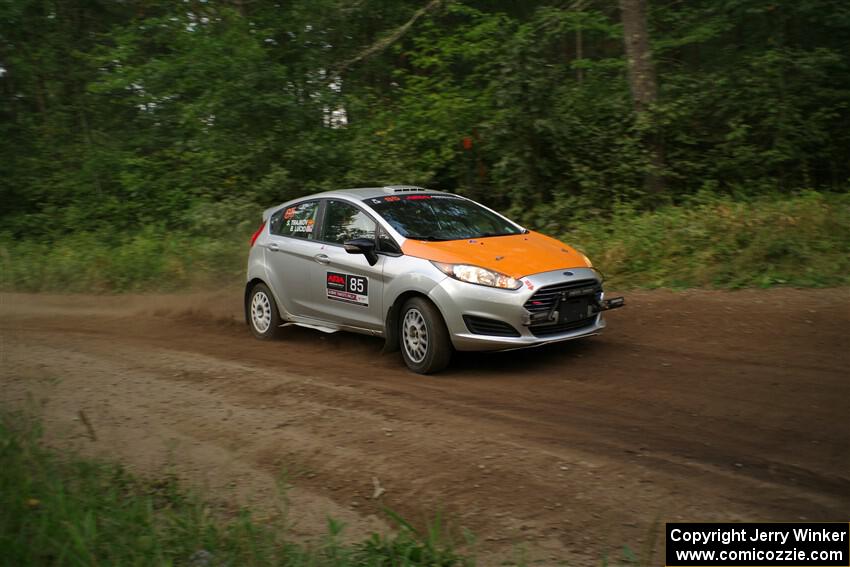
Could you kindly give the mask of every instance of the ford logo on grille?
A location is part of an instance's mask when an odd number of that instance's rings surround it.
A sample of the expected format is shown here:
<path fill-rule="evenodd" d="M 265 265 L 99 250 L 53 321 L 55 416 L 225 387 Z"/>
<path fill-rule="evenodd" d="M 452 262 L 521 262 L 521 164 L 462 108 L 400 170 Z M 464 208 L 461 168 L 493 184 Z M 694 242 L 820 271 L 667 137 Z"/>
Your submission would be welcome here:
<path fill-rule="evenodd" d="M 565 271 L 563 274 L 566 276 L 573 276 L 574 274 L 573 272 L 569 271 Z"/>

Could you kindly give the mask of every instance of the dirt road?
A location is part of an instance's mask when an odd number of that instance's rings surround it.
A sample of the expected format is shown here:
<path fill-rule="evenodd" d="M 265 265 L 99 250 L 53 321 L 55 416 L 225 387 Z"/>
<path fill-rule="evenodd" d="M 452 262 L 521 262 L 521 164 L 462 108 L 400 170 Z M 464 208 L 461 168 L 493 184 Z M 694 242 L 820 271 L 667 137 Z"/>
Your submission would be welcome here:
<path fill-rule="evenodd" d="M 440 511 L 456 534 L 466 527 L 477 535 L 475 547 L 484 566 L 524 554 L 531 563 L 584 565 L 619 558 L 624 545 L 641 554 L 650 544 L 653 523 L 667 521 L 846 520 L 850 504 L 850 290 L 710 292 L 644 292 L 627 294 L 628 307 L 609 314 L 609 329 L 602 337 L 520 352 L 458 355 L 449 371 L 434 378 L 408 374 L 397 355 L 382 355 L 380 339 L 289 328 L 284 340 L 268 344 L 253 339 L 241 319 L 239 289 L 212 294 L 104 297 L 3 295 L 0 310 L 0 375 L 3 406 L 37 405 L 45 417 L 48 442 L 121 461 L 140 473 L 174 472 L 226 507 L 247 502 L 269 516 L 284 512 L 296 537 L 320 534 L 328 514 L 346 521 L 351 538 L 383 527 L 382 504 L 421 524 Z M 281 481 L 287 486 L 282 500 L 274 487 Z M 78 417 L 81 410 L 90 421 L 90 431 Z"/>

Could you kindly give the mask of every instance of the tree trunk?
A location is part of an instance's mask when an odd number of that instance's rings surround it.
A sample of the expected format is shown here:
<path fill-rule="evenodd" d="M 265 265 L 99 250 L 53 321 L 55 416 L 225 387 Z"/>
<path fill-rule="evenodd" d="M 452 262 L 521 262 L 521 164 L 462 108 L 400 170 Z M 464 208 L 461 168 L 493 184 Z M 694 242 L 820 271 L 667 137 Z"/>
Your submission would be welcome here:
<path fill-rule="evenodd" d="M 581 26 L 579 25 L 576 30 L 575 37 L 575 59 L 581 61 L 584 56 L 584 48 L 583 35 Z M 584 72 L 583 68 L 579 67 L 576 70 L 576 79 L 579 84 L 583 83 L 584 77 Z M 574 4 L 577 11 L 584 11 L 584 0 L 579 0 Z"/>
<path fill-rule="evenodd" d="M 637 119 L 650 131 L 644 138 L 643 142 L 648 153 L 650 163 L 644 181 L 645 188 L 650 195 L 659 195 L 664 189 L 662 174 L 664 164 L 663 149 L 657 134 L 652 131 L 651 114 L 647 112 L 657 99 L 657 86 L 655 69 L 650 46 L 647 19 L 647 0 L 619 0 L 624 34 L 624 44 L 627 61 L 629 83 Z"/>
<path fill-rule="evenodd" d="M 629 81 L 636 111 L 641 112 L 645 110 L 657 100 L 657 90 L 655 72 L 649 41 L 646 12 L 647 5 L 646 0 L 620 0 L 621 17 L 624 33 L 624 43 L 627 60 Z"/>

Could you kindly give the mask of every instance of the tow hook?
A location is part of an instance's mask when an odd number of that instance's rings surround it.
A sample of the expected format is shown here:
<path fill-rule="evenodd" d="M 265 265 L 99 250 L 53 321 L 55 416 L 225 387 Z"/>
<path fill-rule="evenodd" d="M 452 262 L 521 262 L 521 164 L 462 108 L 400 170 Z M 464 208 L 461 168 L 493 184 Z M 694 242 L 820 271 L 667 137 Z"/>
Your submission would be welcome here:
<path fill-rule="evenodd" d="M 522 323 L 524 326 L 528 326 L 544 322 L 552 321 L 549 312 L 543 312 L 533 313 L 526 311 L 522 317 Z"/>
<path fill-rule="evenodd" d="M 616 297 L 612 298 L 606 299 L 597 303 L 599 307 L 600 311 L 609 310 L 619 308 L 624 306 L 625 302 L 624 297 Z"/>

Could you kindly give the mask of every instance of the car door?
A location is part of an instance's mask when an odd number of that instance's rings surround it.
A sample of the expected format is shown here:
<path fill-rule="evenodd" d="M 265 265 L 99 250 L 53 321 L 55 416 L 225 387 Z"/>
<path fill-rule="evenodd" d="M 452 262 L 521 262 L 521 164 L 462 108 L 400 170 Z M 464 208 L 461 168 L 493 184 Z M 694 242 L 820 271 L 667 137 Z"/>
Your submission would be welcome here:
<path fill-rule="evenodd" d="M 265 245 L 270 283 L 277 298 L 287 312 L 293 315 L 308 316 L 316 316 L 318 311 L 311 291 L 310 276 L 316 261 L 314 257 L 322 252 L 322 246 L 316 239 L 316 230 L 321 208 L 321 201 L 315 199 L 301 202 L 284 208 L 276 212 L 270 217 L 269 238 Z"/>
<path fill-rule="evenodd" d="M 356 327 L 377 330 L 383 329 L 383 267 L 387 258 L 379 254 L 377 264 L 371 266 L 363 254 L 348 254 L 343 247 L 344 242 L 356 238 L 376 239 L 377 223 L 362 209 L 349 201 L 328 199 L 325 203 L 319 238 L 324 256 L 321 264 L 314 264 L 312 274 L 314 300 L 317 305 L 322 319 Z"/>

